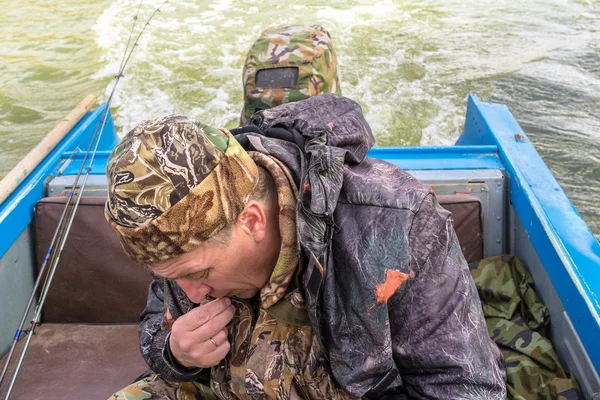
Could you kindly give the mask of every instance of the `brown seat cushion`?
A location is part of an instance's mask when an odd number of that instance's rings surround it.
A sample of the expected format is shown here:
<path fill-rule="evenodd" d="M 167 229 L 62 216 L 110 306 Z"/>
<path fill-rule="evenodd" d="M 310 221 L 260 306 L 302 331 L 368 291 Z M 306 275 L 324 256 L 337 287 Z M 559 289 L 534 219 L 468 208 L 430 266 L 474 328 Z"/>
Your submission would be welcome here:
<path fill-rule="evenodd" d="M 125 254 L 114 231 L 105 219 L 103 212 L 106 198 L 83 196 L 81 201 L 54 277 L 44 308 L 43 321 L 61 323 L 136 323 L 145 305 L 148 287 L 151 277 L 148 271 L 131 261 Z M 57 197 L 43 198 L 36 206 L 35 214 L 36 248 L 39 269 L 63 211 L 66 197 Z"/>
<path fill-rule="evenodd" d="M 141 267 L 129 260 L 123 251 L 115 233 L 106 221 L 103 214 L 106 197 L 84 196 L 81 201 L 44 308 L 44 322 L 105 323 L 118 323 L 137 322 L 140 314 L 144 307 L 147 293 L 147 287 L 151 280 L 150 274 Z M 437 195 L 439 203 L 453 214 L 454 227 L 466 260 L 470 263 L 480 260 L 483 256 L 482 226 L 483 227 L 481 202 L 478 197 L 467 194 Z M 43 198 L 36 207 L 36 245 L 39 266 L 42 261 L 64 207 L 65 197 L 58 197 Z"/>
<path fill-rule="evenodd" d="M 466 194 L 455 194 L 451 195 L 438 195 L 437 198 L 441 206 L 452 213 L 454 224 L 454 228 L 464 255 L 468 263 L 478 261 L 483 258 L 483 228 L 482 207 L 480 199 L 474 195 Z"/>
<path fill-rule="evenodd" d="M 11 396 L 11 400 L 95 399 L 104 400 L 117 391 L 131 383 L 148 368 L 139 352 L 138 344 L 137 325 L 92 325 L 70 324 L 46 324 L 36 327 L 36 333 L 32 340 Z M 4 394 L 7 389 L 7 383 L 3 387 L 0 398 L 4 398 Z M 16 364 L 16 357 L 12 358 L 10 372 Z M 23 346 L 24 340 L 20 341 L 18 348 Z M 4 359 L 0 365 L 4 365 Z"/>

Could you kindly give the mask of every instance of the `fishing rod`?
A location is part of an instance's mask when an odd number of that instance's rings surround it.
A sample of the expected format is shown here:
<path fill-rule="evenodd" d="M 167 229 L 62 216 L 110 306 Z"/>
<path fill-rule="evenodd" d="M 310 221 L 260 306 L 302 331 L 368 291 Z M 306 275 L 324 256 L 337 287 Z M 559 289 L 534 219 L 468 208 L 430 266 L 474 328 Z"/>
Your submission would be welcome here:
<path fill-rule="evenodd" d="M 37 277 L 30 297 L 15 336 L 0 378 L 0 387 L 7 373 L 11 359 L 22 333 L 27 333 L 27 338 L 25 344 L 21 350 L 18 362 L 11 379 L 5 398 L 7 400 L 10 396 L 35 329 L 39 322 L 41 311 L 47 295 L 59 261 L 78 206 L 90 173 L 107 120 L 111 101 L 128 62 L 143 33 L 153 18 L 168 1 L 164 1 L 150 16 L 139 33 L 130 49 L 130 44 L 143 0 L 140 0 L 121 62 L 115 79 L 115 83 L 112 89 L 103 112 L 93 134 L 71 190 L 68 194 L 65 206 Z M 30 323 L 28 331 L 23 329 L 37 291 L 48 264 L 50 264 L 49 271 L 45 278 L 40 299 L 35 309 L 33 318 Z M 89 165 L 85 167 L 88 157 L 91 153 Z M 82 185 L 78 184 L 84 170 Z M 58 243 L 58 250 L 54 251 L 56 243 Z"/>

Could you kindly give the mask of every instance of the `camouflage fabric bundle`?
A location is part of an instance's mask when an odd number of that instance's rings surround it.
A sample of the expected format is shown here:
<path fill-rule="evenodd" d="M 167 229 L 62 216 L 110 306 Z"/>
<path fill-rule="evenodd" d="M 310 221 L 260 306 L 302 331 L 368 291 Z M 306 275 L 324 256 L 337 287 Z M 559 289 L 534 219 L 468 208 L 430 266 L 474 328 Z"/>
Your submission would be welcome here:
<path fill-rule="evenodd" d="M 200 400 L 217 400 L 215 396 L 208 398 L 203 395 L 202 389 L 199 385 L 192 382 L 170 382 L 162 378 L 160 375 L 153 374 L 126 387 L 111 396 L 108 400 L 151 400 L 155 399 Z"/>
<path fill-rule="evenodd" d="M 319 25 L 309 26 L 280 26 L 267 29 L 261 34 L 248 53 L 243 72 L 244 100 L 245 104 L 242 112 L 241 121 L 243 125 L 257 111 L 290 102 L 294 102 L 323 93 L 333 93 L 342 94 L 337 69 L 337 58 L 335 54 L 329 32 Z M 256 81 L 258 72 L 267 69 L 291 67 L 299 69 L 296 84 L 290 88 L 258 87 Z"/>
<path fill-rule="evenodd" d="M 107 174 L 109 197 L 105 211 L 106 218 L 118 233 L 125 252 L 129 257 L 140 264 L 151 265 L 170 259 L 193 249 L 231 223 L 241 211 L 258 179 L 258 168 L 254 162 L 228 131 L 215 129 L 181 115 L 170 115 L 144 122 L 129 132 L 113 150 L 107 164 Z"/>
<path fill-rule="evenodd" d="M 576 381 L 562 367 L 546 333 L 550 320 L 548 309 L 543 305 L 534 290 L 531 276 L 518 259 L 513 256 L 504 255 L 484 259 L 477 263 L 471 265 L 471 273 L 475 281 L 482 303 L 488 329 L 490 336 L 501 349 L 507 371 L 508 399 L 523 400 L 554 399 L 569 400 L 582 398 Z"/>

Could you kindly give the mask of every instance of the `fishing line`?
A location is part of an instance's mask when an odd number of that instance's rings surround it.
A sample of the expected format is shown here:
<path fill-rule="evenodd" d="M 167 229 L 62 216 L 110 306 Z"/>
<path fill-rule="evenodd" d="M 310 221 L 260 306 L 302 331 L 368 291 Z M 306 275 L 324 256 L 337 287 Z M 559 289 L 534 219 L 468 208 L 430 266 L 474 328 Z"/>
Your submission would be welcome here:
<path fill-rule="evenodd" d="M 107 102 L 90 142 L 72 187 L 67 196 L 67 200 L 50 245 L 47 251 L 22 318 L 14 338 L 0 378 L 0 387 L 6 375 L 11 359 L 22 333 L 27 333 L 27 338 L 25 344 L 20 352 L 20 356 L 5 397 L 8 400 L 21 367 L 36 326 L 39 322 L 41 311 L 47 295 L 69 232 L 74 219 L 76 210 L 79 204 L 93 164 L 106 123 L 110 109 L 110 103 L 120 80 L 132 54 L 146 28 L 153 18 L 168 1 L 164 1 L 150 16 L 139 33 L 130 49 L 130 44 L 143 0 L 140 0 L 121 62 L 115 79 L 115 83 L 108 98 Z M 37 291 L 49 261 L 50 268 L 43 285 L 40 300 L 35 309 L 33 318 L 30 323 L 28 331 L 23 329 Z M 83 180 L 80 186 L 79 181 L 84 170 Z M 86 168 L 87 159 L 91 152 L 89 164 Z M 58 252 L 54 247 L 58 243 Z"/>

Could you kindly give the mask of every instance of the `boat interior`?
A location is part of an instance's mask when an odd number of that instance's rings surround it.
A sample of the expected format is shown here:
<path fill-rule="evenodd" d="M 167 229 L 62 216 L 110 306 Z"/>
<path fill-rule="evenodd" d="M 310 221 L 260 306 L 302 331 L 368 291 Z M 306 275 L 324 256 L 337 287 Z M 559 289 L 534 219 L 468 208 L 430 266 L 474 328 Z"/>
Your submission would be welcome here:
<path fill-rule="evenodd" d="M 91 175 L 87 183 L 49 293 L 44 306 L 42 323 L 37 327 L 11 397 L 17 399 L 81 398 L 84 393 L 86 398 L 103 399 L 135 380 L 148 369 L 138 350 L 137 327 L 139 315 L 144 307 L 150 276 L 146 270 L 130 261 L 124 254 L 116 237 L 103 215 L 107 192 L 104 175 Z M 443 207 L 452 212 L 456 232 L 466 259 L 470 263 L 485 257 L 507 253 L 518 256 L 533 276 L 538 294 L 551 311 L 551 337 L 564 366 L 577 377 L 580 385 L 589 398 L 598 384 L 598 377 L 548 276 L 509 200 L 506 171 L 501 169 L 408 170 L 413 175 L 431 186 Z M 21 284 L 32 286 L 65 205 L 66 195 L 74 185 L 76 175 L 60 175 L 45 183 L 45 197 L 37 202 L 34 219 L 1 259 L 0 269 L 12 267 L 13 274 L 24 275 Z M 13 327 L 2 327 L 0 351 L 7 351 Z"/>

